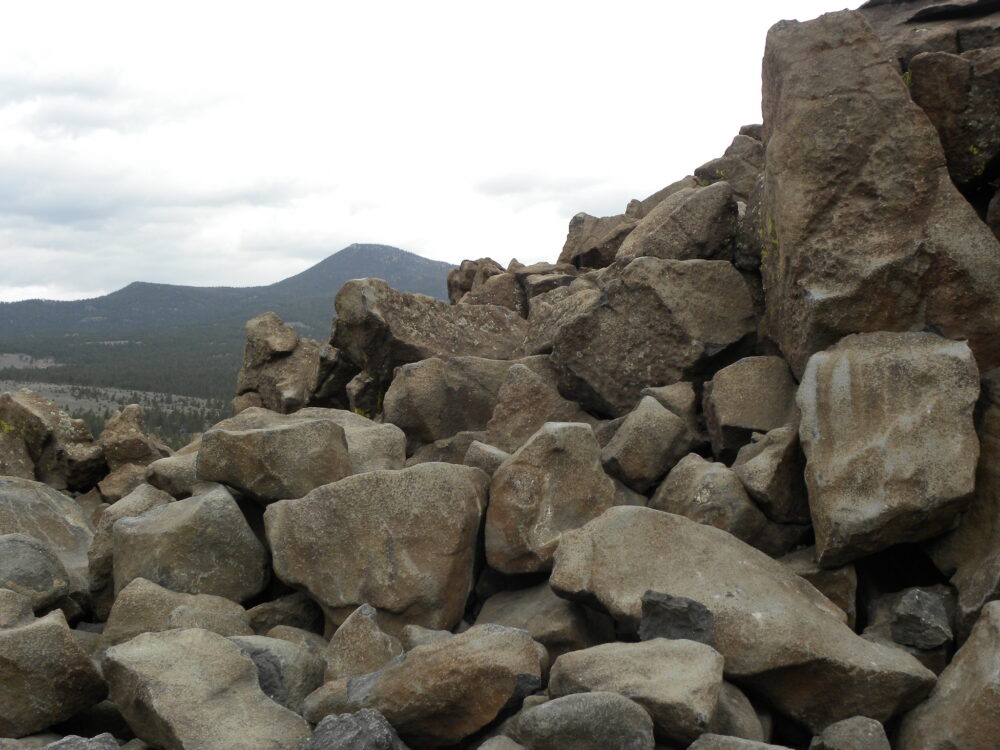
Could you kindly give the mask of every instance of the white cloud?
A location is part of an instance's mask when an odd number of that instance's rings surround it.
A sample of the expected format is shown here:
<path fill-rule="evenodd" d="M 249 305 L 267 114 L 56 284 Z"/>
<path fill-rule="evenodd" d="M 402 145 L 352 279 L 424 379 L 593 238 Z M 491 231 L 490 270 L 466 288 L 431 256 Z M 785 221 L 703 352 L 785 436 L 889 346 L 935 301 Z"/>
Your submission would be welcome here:
<path fill-rule="evenodd" d="M 268 283 L 302 270 L 351 242 L 383 242 L 449 262 L 488 254 L 504 263 L 514 256 L 525 262 L 556 258 L 573 213 L 613 214 L 722 153 L 741 124 L 759 120 L 760 62 L 767 27 L 783 17 L 811 18 L 828 8 L 816 0 L 774 0 L 750 4 L 724 1 L 689 4 L 628 0 L 617 3 L 513 0 L 503 5 L 434 0 L 424 3 L 227 3 L 39 2 L 12 5 L 0 33 L 0 261 L 6 269 L 0 299 L 47 294 L 64 298 L 123 286 L 133 280 L 214 285 Z"/>

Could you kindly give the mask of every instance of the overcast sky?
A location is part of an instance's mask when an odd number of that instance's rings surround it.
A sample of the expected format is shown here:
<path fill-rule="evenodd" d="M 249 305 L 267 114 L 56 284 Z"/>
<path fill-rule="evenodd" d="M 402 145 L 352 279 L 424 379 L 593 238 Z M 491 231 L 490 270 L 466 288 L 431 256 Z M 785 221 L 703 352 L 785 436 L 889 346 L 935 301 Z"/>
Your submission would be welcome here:
<path fill-rule="evenodd" d="M 385 243 L 455 264 L 466 258 L 556 260 L 575 212 L 609 216 L 722 154 L 741 125 L 760 120 L 760 60 L 768 27 L 784 17 L 805 20 L 841 7 L 835 0 L 571 1 L 425 2 L 44 2 L 6 3 L 0 46 L 0 300 L 89 298 L 139 280 L 202 285 L 263 285 L 294 274 L 353 242 Z"/>

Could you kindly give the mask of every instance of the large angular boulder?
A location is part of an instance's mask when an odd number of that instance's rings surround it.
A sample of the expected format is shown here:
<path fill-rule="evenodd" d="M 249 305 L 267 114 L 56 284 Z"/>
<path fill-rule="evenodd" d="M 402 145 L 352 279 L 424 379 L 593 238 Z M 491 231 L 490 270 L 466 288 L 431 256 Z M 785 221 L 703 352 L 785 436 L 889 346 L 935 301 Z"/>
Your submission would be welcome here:
<path fill-rule="evenodd" d="M 563 597 L 601 604 L 624 628 L 635 629 L 641 620 L 643 594 L 650 590 L 697 601 L 714 613 L 715 647 L 724 657 L 726 676 L 765 698 L 774 707 L 811 729 L 820 729 L 835 721 L 860 714 L 884 720 L 919 703 L 931 689 L 935 676 L 907 653 L 867 642 L 847 628 L 845 614 L 806 582 L 778 562 L 720 530 L 671 514 L 646 508 L 615 507 L 581 529 L 563 534 L 549 584 Z"/>
<path fill-rule="evenodd" d="M 617 215 L 598 218 L 582 212 L 575 215 L 570 222 L 566 241 L 558 260 L 562 263 L 570 263 L 580 268 L 602 268 L 613 262 L 620 247 L 629 234 L 638 224 L 638 219 L 624 215 Z"/>
<path fill-rule="evenodd" d="M 525 631 L 485 624 L 440 642 L 415 648 L 374 674 L 328 682 L 307 699 L 305 717 L 316 723 L 329 714 L 353 712 L 365 708 L 375 708 L 385 717 L 407 744 L 428 748 L 452 746 L 493 721 L 503 709 L 518 705 L 521 699 L 541 685 L 541 669 L 537 645 Z"/>
<path fill-rule="evenodd" d="M 648 713 L 637 703 L 617 693 L 611 692 L 588 692 L 572 694 L 525 708 L 504 725 L 503 731 L 519 743 L 510 749 L 525 747 L 534 750 L 603 750 L 614 747 L 618 750 L 652 750 L 655 746 L 652 721 Z"/>
<path fill-rule="evenodd" d="M 807 460 L 806 475 L 819 564 L 832 568 L 898 543 L 925 540 L 949 529 L 972 496 L 979 442 L 973 424 L 973 410 L 979 391 L 978 371 L 968 345 L 927 333 L 878 333 L 849 335 L 833 347 L 810 358 L 797 397 L 802 414 L 800 435 Z"/>
<path fill-rule="evenodd" d="M 121 518 L 113 525 L 113 574 L 116 593 L 136 578 L 144 578 L 179 592 L 222 596 L 235 601 L 244 601 L 261 592 L 269 580 L 267 551 L 252 531 L 234 499 L 223 487 L 208 493 L 151 508 L 140 515 Z"/>
<path fill-rule="evenodd" d="M 259 685 L 257 668 L 238 646 L 220 635 L 196 628 L 144 634 L 107 650 L 102 657 L 102 668 L 109 685 L 112 699 L 140 739 L 164 750 L 245 748 L 249 750 L 297 750 L 312 734 L 304 719 L 265 696 Z"/>
<path fill-rule="evenodd" d="M 968 639 L 942 674 L 929 699 L 906 716 L 901 729 L 898 746 L 902 750 L 948 750 L 961 747 L 965 750 L 984 750 L 995 747 L 1000 726 L 1000 602 L 993 602 L 983 607 L 981 615 Z"/>
<path fill-rule="evenodd" d="M 506 308 L 516 313 L 521 317 L 525 317 L 527 313 L 526 293 L 517 275 L 510 273 L 503 273 L 488 278 L 480 285 L 463 296 L 458 302 L 468 305 L 494 305 Z"/>
<path fill-rule="evenodd" d="M 763 108 L 766 149 L 763 206 L 764 257 L 762 262 L 768 331 L 797 375 L 802 373 L 810 354 L 827 348 L 844 335 L 863 331 L 933 329 L 950 338 L 967 340 L 983 370 L 1000 365 L 1000 243 L 951 182 L 938 136 L 862 15 L 848 11 L 828 14 L 810 22 L 780 22 L 769 31 L 764 61 Z"/>
<path fill-rule="evenodd" d="M 37 620 L 31 617 L 28 600 L 23 600 L 26 611 L 20 619 L 3 618 L 0 622 L 0 699 L 0 737 L 22 737 L 45 729 L 99 703 L 107 695 L 107 687 L 85 651 L 77 644 L 61 612 L 53 612 Z"/>
<path fill-rule="evenodd" d="M 877 721 L 866 717 L 854 717 L 833 724 L 828 727 L 819 735 L 813 738 L 808 750 L 892 750 L 883 726 Z"/>
<path fill-rule="evenodd" d="M 257 669 L 258 682 L 265 695 L 280 705 L 301 715 L 305 698 L 324 682 L 324 663 L 322 658 L 303 647 L 284 640 L 257 635 L 230 637 L 230 641 L 236 645 L 245 656 L 252 660 Z"/>
<path fill-rule="evenodd" d="M 695 170 L 695 177 L 703 184 L 713 184 L 723 181 L 728 183 L 736 200 L 747 203 L 764 166 L 764 147 L 759 139 L 742 132 L 734 138 L 722 157 L 710 161 Z"/>
<path fill-rule="evenodd" d="M 424 295 L 397 292 L 380 279 L 358 279 L 345 283 L 335 298 L 336 316 L 332 341 L 350 361 L 361 367 L 378 383 L 388 385 L 397 366 L 433 357 L 472 356 L 494 359 L 510 359 L 524 337 L 524 320 L 513 311 L 491 305 L 451 305 Z"/>
<path fill-rule="evenodd" d="M 263 503 L 290 498 L 301 497 L 317 486 L 336 481 L 352 473 L 352 465 L 344 428 L 332 420 L 318 416 L 282 415 L 261 408 L 251 408 L 215 425 L 203 435 L 197 461 L 197 478 L 204 481 L 222 482 Z"/>
<path fill-rule="evenodd" d="M 296 413 L 301 419 L 314 418 L 332 421 L 343 429 L 351 466 L 351 472 L 355 474 L 384 469 L 402 469 L 406 459 L 406 436 L 400 428 L 393 424 L 376 422 L 362 415 L 348 410 L 316 407 L 307 407 Z"/>
<path fill-rule="evenodd" d="M 546 423 L 494 473 L 490 486 L 490 502 L 486 513 L 485 536 L 486 559 L 491 567 L 506 574 L 537 572 L 549 569 L 561 534 L 567 530 L 580 527 L 616 503 L 615 484 L 602 468 L 600 448 L 590 425 L 575 423 Z"/>
<path fill-rule="evenodd" d="M 779 561 L 789 567 L 791 571 L 805 579 L 832 602 L 845 612 L 849 626 L 854 627 L 856 616 L 856 606 L 858 583 L 858 576 L 855 566 L 850 564 L 836 568 L 821 568 L 816 561 L 815 547 L 807 547 L 782 556 Z"/>
<path fill-rule="evenodd" d="M 601 450 L 601 461 L 607 472 L 638 492 L 646 492 L 683 458 L 692 447 L 696 437 L 685 420 L 665 407 L 652 396 L 643 396 L 636 407 L 627 415 L 610 440 Z"/>
<path fill-rule="evenodd" d="M 732 189 L 728 182 L 718 182 L 710 186 L 681 190 L 665 199 L 645 216 L 623 242 L 616 255 L 617 259 L 631 259 L 643 256 L 680 260 L 700 259 L 717 260 L 731 260 L 738 213 Z"/>
<path fill-rule="evenodd" d="M 150 436 L 146 430 L 141 405 L 131 404 L 110 416 L 97 440 L 102 449 L 109 469 L 113 472 L 127 465 L 145 466 L 154 461 L 171 455 L 169 448 Z"/>
<path fill-rule="evenodd" d="M 49 608 L 70 593 L 70 577 L 59 558 L 48 545 L 33 536 L 16 533 L 0 535 L 0 589 L 8 589 L 27 597 L 30 601 L 33 610 L 37 611 Z"/>
<path fill-rule="evenodd" d="M 26 443 L 20 436 L 14 434 L 14 430 L 0 427 L 0 476 L 7 476 L 31 480 L 35 479 L 34 463 L 29 455 Z"/>
<path fill-rule="evenodd" d="M 686 745 L 706 731 L 717 709 L 723 678 L 723 657 L 710 646 L 692 641 L 658 638 L 640 643 L 610 643 L 566 654 L 556 660 L 551 671 L 548 690 L 550 696 L 556 698 L 579 692 L 603 691 L 620 693 L 644 707 L 653 718 L 655 735 L 659 741 Z"/>
<path fill-rule="evenodd" d="M 410 623 L 449 630 L 459 622 L 471 587 L 478 529 L 485 508 L 489 478 L 482 471 L 469 467 L 440 463 L 427 463 L 396 471 L 376 471 L 354 476 L 317 488 L 301 499 L 284 500 L 269 506 L 264 515 L 268 542 L 272 552 L 275 573 L 283 582 L 305 591 L 320 604 L 333 622 L 340 623 L 361 604 L 369 603 L 379 611 L 380 624 L 393 632 Z"/>
<path fill-rule="evenodd" d="M 753 433 L 749 443 L 740 448 L 732 465 L 733 472 L 737 475 L 749 494 L 765 514 L 774 522 L 807 524 L 811 522 L 808 503 L 808 496 L 804 478 L 805 462 L 799 442 L 798 426 L 798 422 L 773 429 L 764 434 Z"/>
<path fill-rule="evenodd" d="M 495 261 L 489 258 L 484 258 L 477 260 L 463 260 L 458 268 L 451 269 L 447 276 L 447 282 L 449 301 L 453 304 L 458 303 L 465 294 L 480 286 L 491 277 L 505 273 L 504 269 Z"/>
<path fill-rule="evenodd" d="M 378 625 L 376 618 L 377 613 L 374 607 L 365 604 L 353 612 L 337 629 L 330 641 L 325 652 L 324 682 L 376 672 L 404 651 L 398 639 L 383 632 Z"/>
<path fill-rule="evenodd" d="M 585 407 L 598 414 L 614 417 L 627 413 L 636 403 L 643 387 L 665 385 L 705 375 L 716 358 L 731 349 L 755 330 L 752 301 L 748 287 L 732 264 L 722 261 L 637 258 L 621 269 L 617 277 L 608 281 L 601 302 L 591 311 L 571 319 L 556 335 L 551 357 L 559 376 L 560 391 L 573 394 Z"/>
<path fill-rule="evenodd" d="M 595 280 L 588 276 L 575 278 L 569 285 L 558 287 L 550 291 L 531 298 L 528 304 L 527 327 L 526 335 L 522 347 L 525 355 L 548 354 L 552 350 L 555 337 L 561 327 L 578 315 L 588 312 L 598 305 L 602 293 Z"/>

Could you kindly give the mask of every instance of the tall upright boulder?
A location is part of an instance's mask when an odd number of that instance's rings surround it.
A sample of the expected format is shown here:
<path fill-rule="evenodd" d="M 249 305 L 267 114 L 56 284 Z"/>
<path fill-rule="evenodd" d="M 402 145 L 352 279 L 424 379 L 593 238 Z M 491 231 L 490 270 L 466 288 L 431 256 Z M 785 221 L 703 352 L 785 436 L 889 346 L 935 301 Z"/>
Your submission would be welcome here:
<path fill-rule="evenodd" d="M 768 34 L 763 70 L 764 135 L 766 144 L 763 214 L 764 254 L 762 265 L 769 335 L 777 342 L 796 375 L 801 375 L 809 356 L 849 333 L 880 330 L 901 331 L 928 328 L 951 338 L 967 339 L 983 370 L 1000 365 L 1000 244 L 951 182 L 937 132 L 912 99 L 900 73 L 861 14 L 849 11 L 828 14 L 810 22 L 779 22 Z"/>

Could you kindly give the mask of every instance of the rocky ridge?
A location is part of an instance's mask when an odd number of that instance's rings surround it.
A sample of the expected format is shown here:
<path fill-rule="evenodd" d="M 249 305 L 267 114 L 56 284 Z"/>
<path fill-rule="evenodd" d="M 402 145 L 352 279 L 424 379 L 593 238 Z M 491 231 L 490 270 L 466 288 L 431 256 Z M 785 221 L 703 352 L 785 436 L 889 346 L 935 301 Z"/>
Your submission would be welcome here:
<path fill-rule="evenodd" d="M 575 216 L 557 262 L 503 267 L 490 259 L 468 260 L 447 276 L 450 304 L 366 278 L 343 285 L 329 342 L 306 340 L 272 312 L 250 319 L 232 416 L 173 453 L 147 432 L 137 405 L 121 410 L 95 440 L 84 425 L 29 390 L 0 395 L 0 748 L 201 750 L 630 749 L 987 750 L 1000 731 L 1000 367 L 1000 139 L 994 130 L 1000 18 L 990 0 L 873 0 L 860 9 L 772 27 L 764 56 L 763 125 L 743 127 L 723 155 L 613 217 Z"/>

